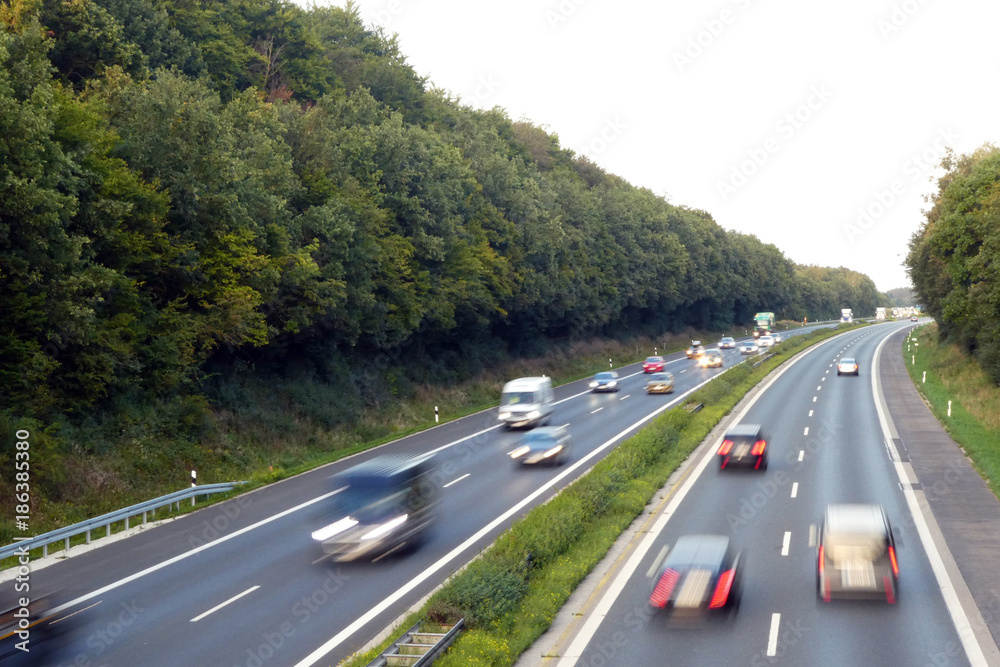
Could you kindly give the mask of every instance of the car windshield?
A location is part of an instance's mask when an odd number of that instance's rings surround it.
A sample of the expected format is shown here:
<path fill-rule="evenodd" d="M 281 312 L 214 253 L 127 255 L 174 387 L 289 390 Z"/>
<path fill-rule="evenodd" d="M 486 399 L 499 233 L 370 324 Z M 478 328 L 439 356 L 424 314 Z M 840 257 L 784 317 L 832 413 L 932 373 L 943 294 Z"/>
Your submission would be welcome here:
<path fill-rule="evenodd" d="M 662 357 L 657 357 L 653 356 L 655 357 L 650 357 L 646 359 L 647 364 L 648 363 L 659 363 L 663 361 Z"/>
<path fill-rule="evenodd" d="M 841 364 L 846 365 L 851 365 L 855 364 L 855 360 L 852 358 L 845 358 L 841 360 Z"/>
<path fill-rule="evenodd" d="M 729 342 L 733 342 L 734 339 L 730 337 L 725 337 L 721 339 L 722 341 L 727 343 Z"/>
<path fill-rule="evenodd" d="M 533 392 L 505 392 L 502 396 L 502 405 L 508 405 L 530 404 L 535 402 Z"/>
<path fill-rule="evenodd" d="M 614 374 L 610 372 L 602 372 L 596 374 L 595 379 L 599 381 L 604 381 L 616 379 L 615 378 Z"/>
<path fill-rule="evenodd" d="M 521 441 L 521 444 L 533 447 L 547 447 L 555 442 L 555 438 L 550 433 L 538 432 L 533 432 L 524 436 Z"/>
<path fill-rule="evenodd" d="M 670 376 L 665 373 L 654 373 L 650 378 L 650 382 L 660 382 L 669 380 Z"/>

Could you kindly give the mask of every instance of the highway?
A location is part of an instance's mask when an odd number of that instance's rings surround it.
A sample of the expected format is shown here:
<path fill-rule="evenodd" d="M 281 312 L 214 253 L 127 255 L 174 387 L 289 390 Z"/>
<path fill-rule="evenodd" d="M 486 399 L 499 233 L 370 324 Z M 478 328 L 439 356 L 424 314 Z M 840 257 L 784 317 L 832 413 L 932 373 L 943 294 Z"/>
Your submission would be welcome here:
<path fill-rule="evenodd" d="M 772 448 L 767 472 L 719 471 L 714 443 L 700 451 L 689 481 L 653 519 L 656 523 L 609 586 L 558 663 L 560 667 L 614 665 L 877 665 L 987 665 L 974 640 L 964 645 L 931 563 L 935 556 L 926 554 L 899 480 L 899 454 L 887 446 L 873 389 L 872 370 L 875 352 L 881 342 L 905 323 L 868 327 L 817 345 L 786 368 L 733 422 L 765 424 Z M 810 542 L 811 526 L 819 524 L 827 503 L 881 503 L 895 528 L 901 573 L 898 604 L 864 601 L 819 602 L 816 593 L 816 549 Z M 742 603 L 737 614 L 697 624 L 672 622 L 649 608 L 650 569 L 680 535 L 705 533 L 727 535 L 741 551 L 744 577 Z M 857 358 L 861 376 L 837 376 L 835 363 L 841 356 Z M 966 622 L 959 613 L 959 627 Z M 898 346 L 886 353 L 898 354 Z"/>
<path fill-rule="evenodd" d="M 56 591 L 75 614 L 60 635 L 37 644 L 30 655 L 9 651 L 7 664 L 85 665 L 332 665 L 358 650 L 491 542 L 515 520 L 580 475 L 641 424 L 679 400 L 679 396 L 723 371 L 698 368 L 681 354 L 668 357 L 678 385 L 674 395 L 648 396 L 639 363 L 618 370 L 625 377 L 620 393 L 590 394 L 585 380 L 558 387 L 554 424 L 567 424 L 574 439 L 570 464 L 554 469 L 516 469 L 507 457 L 520 435 L 499 429 L 495 409 L 453 421 L 184 517 L 116 543 L 68 559 L 33 573 L 33 592 Z M 801 605 L 812 605 L 809 586 L 798 592 L 798 579 L 811 574 L 802 523 L 818 519 L 828 498 L 877 498 L 896 517 L 903 509 L 885 478 L 885 450 L 869 446 L 868 408 L 853 405 L 864 396 L 847 388 L 861 386 L 865 378 L 824 379 L 815 360 L 788 376 L 828 389 L 815 416 L 806 417 L 806 393 L 789 379 L 780 398 L 761 402 L 750 417 L 773 424 L 774 454 L 790 453 L 796 430 L 827 424 L 850 449 L 820 448 L 799 466 L 773 459 L 769 479 L 779 471 L 810 468 L 820 471 L 800 480 L 801 492 L 786 516 L 778 512 L 785 488 L 736 533 L 755 562 L 767 562 L 776 531 L 793 530 L 797 579 L 775 570 L 773 595 L 787 587 L 798 605 L 749 595 L 740 619 L 741 643 L 749 651 L 759 630 L 753 618 L 770 618 L 771 608 L 798 615 Z M 377 453 L 421 453 L 435 450 L 440 464 L 442 517 L 427 545 L 408 557 L 391 556 L 374 563 L 333 564 L 316 561 L 321 554 L 309 532 L 329 522 L 330 476 Z M 676 530 L 727 530 L 726 513 L 739 510 L 740 499 L 757 492 L 758 477 L 722 478 L 707 474 L 688 518 L 671 523 L 666 539 Z M 939 605 L 930 602 L 922 612 L 892 610 L 902 622 L 939 623 L 924 635 L 926 641 L 950 641 Z M 902 553 L 906 597 L 920 595 L 911 573 L 921 568 L 914 538 Z M 881 326 L 857 332 L 857 350 L 863 359 Z M 733 350 L 724 353 L 727 368 L 745 358 Z"/>

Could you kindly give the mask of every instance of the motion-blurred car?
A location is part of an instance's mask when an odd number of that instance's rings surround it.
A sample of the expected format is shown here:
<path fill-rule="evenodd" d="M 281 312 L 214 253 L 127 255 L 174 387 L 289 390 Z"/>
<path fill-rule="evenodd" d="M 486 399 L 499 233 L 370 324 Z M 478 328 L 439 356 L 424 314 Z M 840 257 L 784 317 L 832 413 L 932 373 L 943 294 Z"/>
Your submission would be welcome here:
<path fill-rule="evenodd" d="M 701 367 L 706 368 L 723 367 L 723 357 L 721 352 L 717 350 L 708 350 L 699 360 L 698 362 Z"/>
<path fill-rule="evenodd" d="M 646 391 L 648 394 L 659 393 L 674 393 L 674 378 L 672 374 L 668 372 L 662 372 L 651 375 L 646 385 Z"/>
<path fill-rule="evenodd" d="M 80 609 L 66 608 L 64 604 L 75 597 L 66 590 L 36 595 L 34 585 L 28 596 L 26 591 L 15 592 L 13 585 L 7 593 L 0 600 L 0 659 L 18 654 L 20 644 L 30 649 L 30 654 L 37 659 L 44 657 L 57 641 L 48 642 L 75 625 L 74 617 Z M 34 664 L 46 664 L 41 661 Z M 28 604 L 21 605 L 22 600 Z"/>
<path fill-rule="evenodd" d="M 773 336 L 769 334 L 765 334 L 767 335 L 762 335 L 758 338 L 757 343 L 760 348 L 771 347 L 775 344 L 775 340 Z"/>
<path fill-rule="evenodd" d="M 730 428 L 725 434 L 717 453 L 720 463 L 720 469 L 725 469 L 733 467 L 747 467 L 757 470 L 766 470 L 768 465 L 768 441 L 760 424 L 740 424 Z"/>
<path fill-rule="evenodd" d="M 918 317 L 916 316 L 912 316 L 910 319 L 911 322 L 918 322 Z"/>
<path fill-rule="evenodd" d="M 662 356 L 651 356 L 645 360 L 642 367 L 644 373 L 649 373 L 660 372 L 664 370 L 666 362 Z"/>
<path fill-rule="evenodd" d="M 749 340 L 744 342 L 739 345 L 739 349 L 740 353 L 744 355 L 751 354 L 755 354 L 759 351 L 759 347 L 755 340 Z"/>
<path fill-rule="evenodd" d="M 616 392 L 620 390 L 619 379 L 618 373 L 613 371 L 600 372 L 595 375 L 589 386 L 593 392 Z"/>
<path fill-rule="evenodd" d="M 837 365 L 837 376 L 845 374 L 859 376 L 859 365 L 855 358 L 842 358 Z"/>
<path fill-rule="evenodd" d="M 313 532 L 311 537 L 321 544 L 326 559 L 341 562 L 367 558 L 374 560 L 403 548 L 414 549 L 425 539 L 434 519 L 438 491 L 433 474 L 433 455 L 410 457 L 398 455 L 385 455 L 375 457 L 331 478 L 334 488 L 342 488 L 332 499 L 331 517 L 336 520 Z"/>
<path fill-rule="evenodd" d="M 835 598 L 863 598 L 884 599 L 891 605 L 898 599 L 899 569 L 891 525 L 882 507 L 878 505 L 844 504 L 840 505 L 828 505 L 819 534 L 817 561 L 817 595 L 822 600 L 828 602 Z"/>
<path fill-rule="evenodd" d="M 545 464 L 556 465 L 564 463 L 568 458 L 571 439 L 567 429 L 563 427 L 540 427 L 522 437 L 517 446 L 509 455 L 519 465 Z"/>
<path fill-rule="evenodd" d="M 723 337 L 718 344 L 718 349 L 736 349 L 736 344 L 734 338 L 730 337 Z"/>
<path fill-rule="evenodd" d="M 654 609 L 662 609 L 670 613 L 672 617 L 697 617 L 718 612 L 734 612 L 738 607 L 740 599 L 740 554 L 734 552 L 728 537 L 719 535 L 686 535 L 679 538 L 668 554 L 654 579 L 648 602 Z"/>
<path fill-rule="evenodd" d="M 684 352 L 689 359 L 701 357 L 705 352 L 705 348 L 700 341 L 692 341 L 691 346 Z"/>
<path fill-rule="evenodd" d="M 777 333 L 772 333 L 771 336 L 775 344 L 782 342 L 782 338 L 781 334 Z"/>

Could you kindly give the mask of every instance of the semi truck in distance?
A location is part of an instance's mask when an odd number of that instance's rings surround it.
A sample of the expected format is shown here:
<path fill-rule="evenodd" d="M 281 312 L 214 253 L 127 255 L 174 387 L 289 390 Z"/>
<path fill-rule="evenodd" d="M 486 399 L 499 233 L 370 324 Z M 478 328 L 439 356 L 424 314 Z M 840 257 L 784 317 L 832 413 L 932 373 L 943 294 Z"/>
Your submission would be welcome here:
<path fill-rule="evenodd" d="M 844 323 L 849 323 L 853 322 L 853 314 L 851 308 L 842 309 L 841 322 Z"/>
<path fill-rule="evenodd" d="M 757 312 L 754 317 L 754 338 L 758 338 L 762 335 L 770 334 L 773 330 L 775 325 L 775 314 L 772 312 Z"/>

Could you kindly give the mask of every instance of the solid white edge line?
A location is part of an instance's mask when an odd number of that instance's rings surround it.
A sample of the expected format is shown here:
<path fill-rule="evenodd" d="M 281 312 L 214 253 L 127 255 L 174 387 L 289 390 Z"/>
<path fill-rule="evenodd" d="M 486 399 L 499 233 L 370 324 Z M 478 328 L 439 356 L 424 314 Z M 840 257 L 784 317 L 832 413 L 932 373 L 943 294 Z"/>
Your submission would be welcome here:
<path fill-rule="evenodd" d="M 772 615 L 766 654 L 770 657 L 776 656 L 778 635 L 780 626 L 781 613 L 773 613 Z"/>
<path fill-rule="evenodd" d="M 595 449 L 492 521 L 440 559 L 355 620 L 336 635 L 294 665 L 294 667 L 309 667 L 317 663 L 327 654 L 345 641 L 352 635 L 411 591 L 446 566 L 472 545 L 548 490 L 577 469 L 588 463 L 594 457 L 643 424 L 651 420 L 718 376 L 718 374 L 704 381 L 631 425 Z"/>
<path fill-rule="evenodd" d="M 785 531 L 783 539 L 781 553 L 782 556 L 787 556 L 789 551 L 790 543 L 791 531 Z"/>
<path fill-rule="evenodd" d="M 54 614 L 91 599 L 180 561 L 230 540 L 299 510 L 312 505 L 343 491 L 347 487 L 345 486 L 300 504 L 222 537 L 154 565 L 52 609 L 50 613 Z"/>
<path fill-rule="evenodd" d="M 467 473 L 463 475 L 448 483 L 443 485 L 442 488 L 447 488 L 461 481 L 470 476 L 471 473 Z"/>
<path fill-rule="evenodd" d="M 715 458 L 716 447 L 707 447 L 702 458 L 672 498 L 657 521 L 610 584 L 602 597 L 588 615 L 578 633 L 565 652 L 563 658 L 557 663 L 558 667 L 573 667 L 579 659 L 606 616 L 651 547 L 665 527 L 677 508 L 711 461 Z M 779 369 L 748 402 L 730 423 L 738 424 L 745 415 L 773 383 L 795 364 L 823 344 L 821 343 L 816 346 L 808 348 Z M 721 437 L 716 440 L 716 446 L 721 441 Z"/>
<path fill-rule="evenodd" d="M 941 555 L 935 544 L 914 492 L 911 487 L 903 464 L 898 461 L 892 462 L 902 486 L 905 499 L 924 549 L 961 642 L 972 667 L 988 667 L 987 661 L 964 608 L 959 599 Z M 883 435 L 889 443 L 892 439 L 892 431 L 880 397 L 882 393 L 878 367 L 878 361 L 883 347 L 890 338 L 887 334 L 877 346 L 872 363 L 872 384 L 873 398 Z"/>
<path fill-rule="evenodd" d="M 222 608 L 260 588 L 259 584 L 248 589 L 195 617 L 189 620 L 191 623 L 196 622 Z"/>

